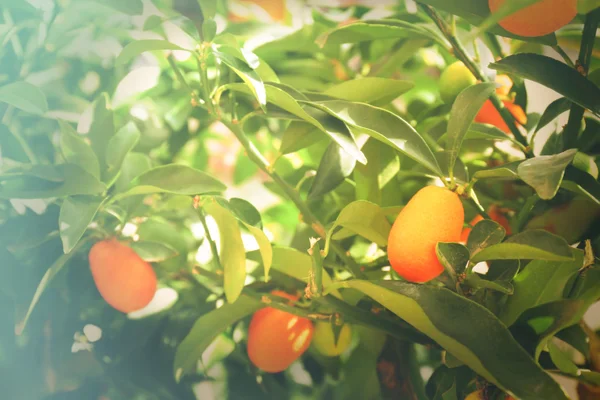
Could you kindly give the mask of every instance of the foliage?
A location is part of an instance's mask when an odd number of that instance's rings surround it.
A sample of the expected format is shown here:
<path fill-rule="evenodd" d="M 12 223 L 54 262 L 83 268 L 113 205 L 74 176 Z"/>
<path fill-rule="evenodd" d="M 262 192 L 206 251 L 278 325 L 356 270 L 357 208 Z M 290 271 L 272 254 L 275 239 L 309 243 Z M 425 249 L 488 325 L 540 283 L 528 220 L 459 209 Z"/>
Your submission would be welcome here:
<path fill-rule="evenodd" d="M 504 6 L 501 15 L 491 14 L 486 0 L 391 1 L 379 6 L 366 1 L 325 2 L 202 0 L 19 0 L 0 2 L 0 318 L 0 389 L 10 399 L 190 399 L 201 398 L 346 399 L 351 398 L 462 399 L 479 389 L 487 398 L 568 399 L 554 377 L 561 374 L 590 392 L 600 387 L 599 336 L 587 324 L 583 314 L 600 298 L 600 245 L 598 161 L 600 154 L 600 88 L 588 76 L 600 70 L 597 34 L 600 10 L 594 1 L 579 0 L 576 19 L 555 33 L 523 38 L 502 28 L 497 22 L 535 2 Z M 406 282 L 390 267 L 386 248 L 394 220 L 416 192 L 433 184 L 458 193 L 468 221 L 476 221 L 465 243 L 439 242 L 432 248 L 445 272 L 426 284 Z M 148 306 L 124 315 L 101 298 L 90 272 L 88 255 L 95 242 L 117 236 L 154 268 L 159 288 Z M 329 355 L 312 346 L 284 372 L 269 375 L 252 364 L 247 356 L 248 328 L 253 313 L 268 306 L 321 325 Z M 484 104 L 492 105 L 508 129 L 473 122 Z M 558 94 L 535 112 L 530 112 L 541 85 Z M 496 74 L 507 74 L 514 83 L 506 93 L 494 89 Z M 502 105 L 511 103 L 530 111 L 524 124 Z M 484 210 L 502 210 L 512 229 L 500 226 Z M 446 86 L 453 81 L 451 65 L 461 65 L 459 85 L 439 89 L 440 74 Z M 272 295 L 275 289 L 300 296 L 292 303 Z"/>

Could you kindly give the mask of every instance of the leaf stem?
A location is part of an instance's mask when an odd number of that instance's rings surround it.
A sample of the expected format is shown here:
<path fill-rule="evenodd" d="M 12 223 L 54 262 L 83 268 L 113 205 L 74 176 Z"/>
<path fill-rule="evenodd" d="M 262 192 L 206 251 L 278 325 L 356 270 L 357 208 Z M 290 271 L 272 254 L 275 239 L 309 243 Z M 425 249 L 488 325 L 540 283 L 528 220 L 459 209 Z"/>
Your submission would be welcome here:
<path fill-rule="evenodd" d="M 422 3 L 418 3 L 425 13 L 430 17 L 440 30 L 444 36 L 450 43 L 456 57 L 463 62 L 475 77 L 482 82 L 489 82 L 475 63 L 469 56 L 464 48 L 456 36 L 452 34 L 452 30 L 439 14 L 432 7 Z M 491 102 L 498 111 L 517 141 L 527 147 L 528 144 L 526 139 L 519 130 L 512 115 L 503 105 L 497 94 L 492 94 L 490 98 Z"/>
<path fill-rule="evenodd" d="M 213 239 L 209 230 L 208 225 L 206 219 L 206 214 L 204 210 L 200 205 L 196 203 L 196 197 L 194 206 L 197 208 L 199 217 L 204 230 L 206 239 L 208 240 L 213 258 L 218 268 L 221 270 L 223 269 L 220 259 L 219 254 L 216 243 Z"/>
<path fill-rule="evenodd" d="M 600 22 L 600 8 L 586 15 L 578 59 L 575 67 L 583 76 L 587 76 L 589 69 L 597 29 Z M 576 148 L 585 110 L 579 105 L 573 103 L 570 110 L 568 121 L 563 133 L 565 144 L 565 149 Z"/>

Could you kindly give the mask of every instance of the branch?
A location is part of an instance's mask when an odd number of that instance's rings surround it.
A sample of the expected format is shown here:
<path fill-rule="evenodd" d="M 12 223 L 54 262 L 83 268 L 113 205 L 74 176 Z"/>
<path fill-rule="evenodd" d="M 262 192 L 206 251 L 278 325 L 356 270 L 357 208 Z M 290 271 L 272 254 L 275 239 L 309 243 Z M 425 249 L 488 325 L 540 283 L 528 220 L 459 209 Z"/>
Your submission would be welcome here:
<path fill-rule="evenodd" d="M 487 82 L 489 81 L 483 74 L 479 68 L 469 56 L 457 37 L 452 33 L 451 28 L 435 10 L 431 7 L 422 3 L 418 3 L 419 5 L 438 27 L 444 36 L 450 43 L 454 51 L 455 56 L 464 63 L 474 76 L 481 82 Z M 517 141 L 526 147 L 528 146 L 527 140 L 521 133 L 517 127 L 513 116 L 503 105 L 500 99 L 495 93 L 490 98 L 491 102 L 498 111 Z"/>

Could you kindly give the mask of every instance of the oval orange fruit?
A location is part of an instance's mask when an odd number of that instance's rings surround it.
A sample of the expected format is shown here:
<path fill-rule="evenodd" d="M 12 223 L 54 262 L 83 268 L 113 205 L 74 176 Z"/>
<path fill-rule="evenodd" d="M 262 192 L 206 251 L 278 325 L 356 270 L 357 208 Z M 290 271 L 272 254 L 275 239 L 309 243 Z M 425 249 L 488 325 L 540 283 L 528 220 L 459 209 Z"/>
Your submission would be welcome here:
<path fill-rule="evenodd" d="M 498 24 L 508 31 L 516 35 L 527 37 L 534 37 L 546 35 L 552 33 L 566 25 L 577 15 L 577 0 L 542 0 L 505 17 Z M 508 0 L 488 0 L 488 4 L 491 12 L 494 13 Z"/>
<path fill-rule="evenodd" d="M 314 328 L 310 320 L 292 314 L 272 307 L 266 307 L 254 313 L 249 326 L 247 349 L 249 359 L 255 366 L 266 372 L 273 373 L 284 371 L 306 351 L 311 344 Z M 295 298 L 285 293 L 276 291 L 272 293 L 291 300 Z"/>
<path fill-rule="evenodd" d="M 157 280 L 156 275 L 150 264 L 142 259 L 133 249 L 113 238 L 95 243 L 92 247 L 88 257 L 92 276 L 98 290 L 105 301 L 114 308 L 121 312 L 128 313 L 141 309 L 148 305 L 154 296 L 157 286 Z"/>
<path fill-rule="evenodd" d="M 436 254 L 436 243 L 441 242 L 459 242 L 461 235 L 464 218 L 464 209 L 458 195 L 446 188 L 431 186 L 426 186 L 416 193 L 401 211 L 393 225 L 388 238 L 388 258 L 392 267 L 400 276 L 408 281 L 420 283 L 429 281 L 440 275 L 444 269 Z"/>

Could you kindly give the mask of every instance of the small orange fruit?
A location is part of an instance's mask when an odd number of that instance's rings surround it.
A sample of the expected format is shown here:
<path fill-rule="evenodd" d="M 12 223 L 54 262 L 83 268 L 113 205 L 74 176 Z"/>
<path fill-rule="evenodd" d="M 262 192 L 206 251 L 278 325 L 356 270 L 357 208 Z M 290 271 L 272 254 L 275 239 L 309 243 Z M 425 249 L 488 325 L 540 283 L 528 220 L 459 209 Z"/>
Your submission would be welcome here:
<path fill-rule="evenodd" d="M 484 103 L 482 107 L 475 118 L 475 122 L 492 125 L 509 134 L 510 130 L 498 111 L 494 106 L 492 102 L 488 99 Z M 521 107 L 508 100 L 504 100 L 503 104 L 513 116 L 518 123 L 522 125 L 527 124 L 527 116 Z"/>
<path fill-rule="evenodd" d="M 133 249 L 113 238 L 98 242 L 92 246 L 89 256 L 89 260 L 92 276 L 98 290 L 105 301 L 114 308 L 121 312 L 128 313 L 141 309 L 148 305 L 154 296 L 157 286 L 157 278 L 152 266 L 141 258 Z"/>
<path fill-rule="evenodd" d="M 236 0 L 241 5 L 255 5 L 259 7 L 265 11 L 273 21 L 280 22 L 285 20 L 286 11 L 286 7 L 285 0 Z M 233 22 L 243 22 L 252 19 L 248 16 L 235 14 L 231 9 L 229 12 L 228 19 Z"/>
<path fill-rule="evenodd" d="M 577 0 L 543 0 L 526 7 L 500 20 L 499 25 L 508 31 L 516 35 L 528 37 L 534 37 L 546 35 L 552 33 L 566 25 L 577 15 Z M 496 12 L 507 0 L 488 0 L 489 8 L 492 13 Z"/>
<path fill-rule="evenodd" d="M 441 242 L 459 242 L 461 235 L 464 218 L 464 209 L 458 195 L 446 188 L 431 186 L 426 186 L 418 191 L 400 212 L 390 232 L 388 240 L 388 258 L 393 269 L 402 277 L 408 281 L 421 283 L 429 281 L 440 275 L 444 269 L 436 254 L 436 243 Z"/>
<path fill-rule="evenodd" d="M 314 328 L 310 320 L 270 307 L 266 307 L 254 313 L 249 326 L 247 350 L 250 361 L 257 367 L 266 372 L 273 373 L 284 371 L 306 351 L 311 344 Z M 286 293 L 274 290 L 273 294 L 292 300 L 298 299 Z"/>

